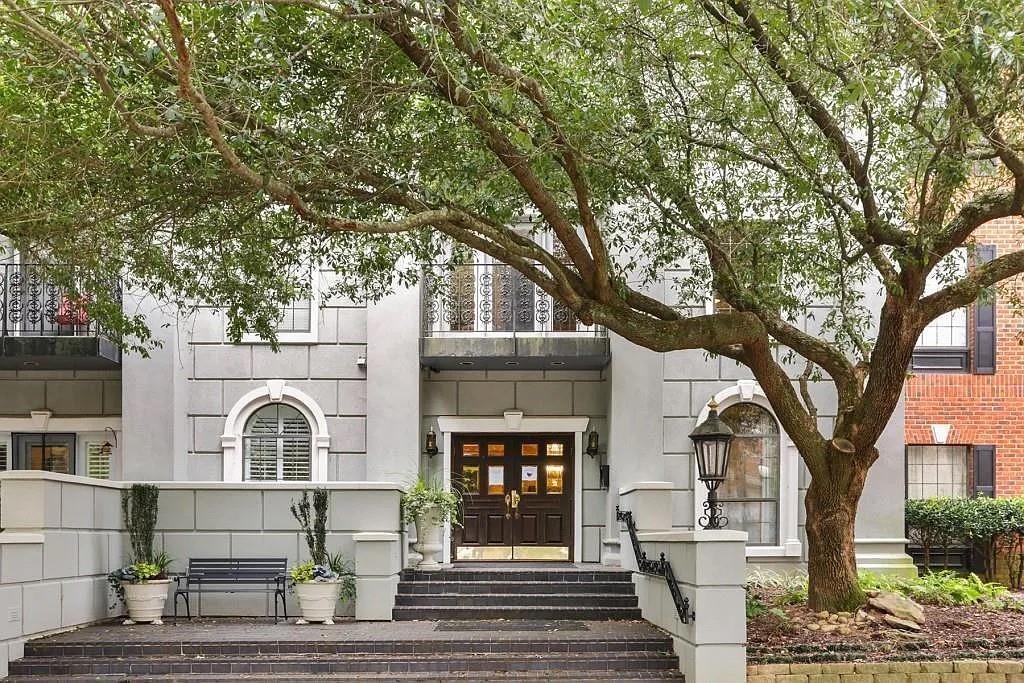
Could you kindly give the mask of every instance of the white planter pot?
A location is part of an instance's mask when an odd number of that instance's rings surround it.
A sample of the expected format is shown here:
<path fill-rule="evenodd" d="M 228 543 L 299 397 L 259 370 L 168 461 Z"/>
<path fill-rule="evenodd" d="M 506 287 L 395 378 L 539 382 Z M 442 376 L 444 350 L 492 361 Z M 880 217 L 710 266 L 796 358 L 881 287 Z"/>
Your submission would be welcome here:
<path fill-rule="evenodd" d="M 293 584 L 298 599 L 302 616 L 296 623 L 301 624 L 312 622 L 321 622 L 329 625 L 334 623 L 333 619 L 336 606 L 340 596 L 342 584 L 339 580 L 329 582 L 310 582 Z"/>
<path fill-rule="evenodd" d="M 417 567 L 423 569 L 435 568 L 439 566 L 437 555 L 443 550 L 443 529 L 440 519 L 440 512 L 438 508 L 432 507 L 423 511 L 415 520 L 417 535 L 417 543 L 412 547 L 423 556 Z"/>
<path fill-rule="evenodd" d="M 152 580 L 140 583 L 132 583 L 122 582 L 128 614 L 128 618 L 123 623 L 127 625 L 143 622 L 159 625 L 163 623 L 161 619 L 167 596 L 170 579 Z"/>

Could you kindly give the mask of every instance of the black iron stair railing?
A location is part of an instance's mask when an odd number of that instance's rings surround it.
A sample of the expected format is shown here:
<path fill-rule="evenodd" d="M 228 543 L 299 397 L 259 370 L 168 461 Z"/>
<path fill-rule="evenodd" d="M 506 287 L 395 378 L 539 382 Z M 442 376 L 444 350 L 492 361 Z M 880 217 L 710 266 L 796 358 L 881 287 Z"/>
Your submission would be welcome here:
<path fill-rule="evenodd" d="M 660 553 L 659 560 L 649 559 L 641 547 L 637 534 L 637 527 L 631 511 L 622 511 L 616 505 L 616 519 L 625 523 L 630 538 L 639 572 L 660 576 L 665 578 L 679 617 L 682 623 L 688 624 L 695 620 L 695 612 L 691 610 L 689 598 L 682 595 L 678 585 L 671 565 L 664 553 Z"/>

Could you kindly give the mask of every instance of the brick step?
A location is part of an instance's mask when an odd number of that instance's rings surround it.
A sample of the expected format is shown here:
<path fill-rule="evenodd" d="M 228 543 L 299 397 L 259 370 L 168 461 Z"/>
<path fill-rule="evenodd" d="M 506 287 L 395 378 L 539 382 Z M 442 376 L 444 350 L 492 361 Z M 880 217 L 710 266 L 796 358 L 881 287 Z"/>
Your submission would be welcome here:
<path fill-rule="evenodd" d="M 398 586 L 398 594 L 438 594 L 455 593 L 462 594 L 477 593 L 498 594 L 521 593 L 601 593 L 634 594 L 634 585 L 630 582 L 617 581 L 571 582 L 512 581 L 401 581 Z"/>
<path fill-rule="evenodd" d="M 583 607 L 636 607 L 638 603 L 637 595 L 590 593 L 565 594 L 512 593 L 508 594 L 463 594 L 447 593 L 445 594 L 397 594 L 396 599 L 396 607 L 487 606 L 504 608 L 511 607 L 526 607 L 537 608 L 570 606 Z"/>
<path fill-rule="evenodd" d="M 677 670 L 642 671 L 625 673 L 605 670 L 595 671 L 580 671 L 567 672 L 554 671 L 538 672 L 448 672 L 441 676 L 424 673 L 388 673 L 382 674 L 365 672 L 350 674 L 305 674 L 295 677 L 283 676 L 279 674 L 248 674 L 244 680 L 271 681 L 282 683 L 305 683 L 309 681 L 394 680 L 426 681 L 439 683 L 452 680 L 471 681 L 507 680 L 520 682 L 557 680 L 567 683 L 584 683 L 597 680 L 632 681 L 663 680 L 683 681 L 683 675 Z M 165 676 L 147 675 L 133 675 L 130 681 L 193 681 L 199 683 L 218 683 L 239 681 L 238 676 L 228 675 L 186 674 L 174 674 Z M 80 675 L 60 676 L 59 681 L 124 681 L 124 677 L 116 674 L 108 675 Z M 4 681 L 29 683 L 42 682 L 53 683 L 53 676 L 25 676 L 7 677 Z"/>
<path fill-rule="evenodd" d="M 615 581 L 585 582 L 507 581 L 398 581 L 398 593 L 416 594 L 433 593 L 621 593 L 634 594 L 635 588 L 631 582 Z"/>
<path fill-rule="evenodd" d="M 317 641 L 217 642 L 151 642 L 143 644 L 102 642 L 88 643 L 68 643 L 38 640 L 25 643 L 25 658 L 102 657 L 127 658 L 151 656 L 236 656 L 382 654 L 474 653 L 605 652 L 671 652 L 672 641 L 668 637 L 607 639 L 575 639 L 559 638 L 555 632 L 517 632 L 515 638 L 488 639 Z"/>
<path fill-rule="evenodd" d="M 32 657 L 10 662 L 9 669 L 11 677 L 28 676 L 110 675 L 133 676 L 139 675 L 218 674 L 246 675 L 253 674 L 419 673 L 478 672 L 568 672 L 591 671 L 628 672 L 677 670 L 678 661 L 674 654 L 666 652 L 627 652 L 623 653 L 574 653 L 510 654 L 476 653 L 469 655 L 456 655 L 441 653 L 433 655 L 303 655 L 196 657 L 174 656 L 156 656 L 129 658 L 71 657 L 51 658 Z"/>
<path fill-rule="evenodd" d="M 397 621 L 424 620 L 479 620 L 502 619 L 560 620 L 591 620 L 595 621 L 614 620 L 638 620 L 642 618 L 641 610 L 637 607 L 549 607 L 540 605 L 538 606 L 450 606 L 425 607 L 397 606 L 393 609 L 393 618 Z"/>
<path fill-rule="evenodd" d="M 480 568 L 446 568 L 435 570 L 404 569 L 401 574 L 401 580 L 414 582 L 449 581 L 487 581 L 558 582 L 574 583 L 589 582 L 620 582 L 631 583 L 631 571 L 618 569 L 592 570 L 509 568 L 494 569 Z"/>

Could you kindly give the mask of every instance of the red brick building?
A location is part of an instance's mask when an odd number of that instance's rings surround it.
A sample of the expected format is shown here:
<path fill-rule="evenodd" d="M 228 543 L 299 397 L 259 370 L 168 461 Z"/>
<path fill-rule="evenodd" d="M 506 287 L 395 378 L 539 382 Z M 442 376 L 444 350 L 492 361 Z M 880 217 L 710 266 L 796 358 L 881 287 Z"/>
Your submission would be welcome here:
<path fill-rule="evenodd" d="M 1024 494 L 1024 318 L 1013 303 L 1024 294 L 1020 279 L 1004 282 L 994 294 L 965 309 L 947 314 L 932 323 L 922 336 L 907 385 L 905 436 L 907 447 L 907 497 L 987 495 L 1007 496 Z M 1024 248 L 1024 221 L 1010 218 L 991 222 L 975 232 L 977 248 L 967 261 L 983 261 Z"/>

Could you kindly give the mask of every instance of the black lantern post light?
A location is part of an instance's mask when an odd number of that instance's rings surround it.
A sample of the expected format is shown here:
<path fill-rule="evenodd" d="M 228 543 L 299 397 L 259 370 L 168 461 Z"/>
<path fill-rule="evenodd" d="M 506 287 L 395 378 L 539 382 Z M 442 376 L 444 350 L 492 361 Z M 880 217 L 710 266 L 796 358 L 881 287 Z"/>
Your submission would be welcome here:
<path fill-rule="evenodd" d="M 705 529 L 711 530 L 724 528 L 728 523 L 728 518 L 722 515 L 721 505 L 718 501 L 717 490 L 726 477 L 729 463 L 730 449 L 734 434 L 731 428 L 722 421 L 717 412 L 718 404 L 713 400 L 708 404 L 709 412 L 707 419 L 695 428 L 690 437 L 693 443 L 698 469 L 698 477 L 708 488 L 708 495 L 704 505 L 706 513 L 699 520 L 700 525 Z"/>

